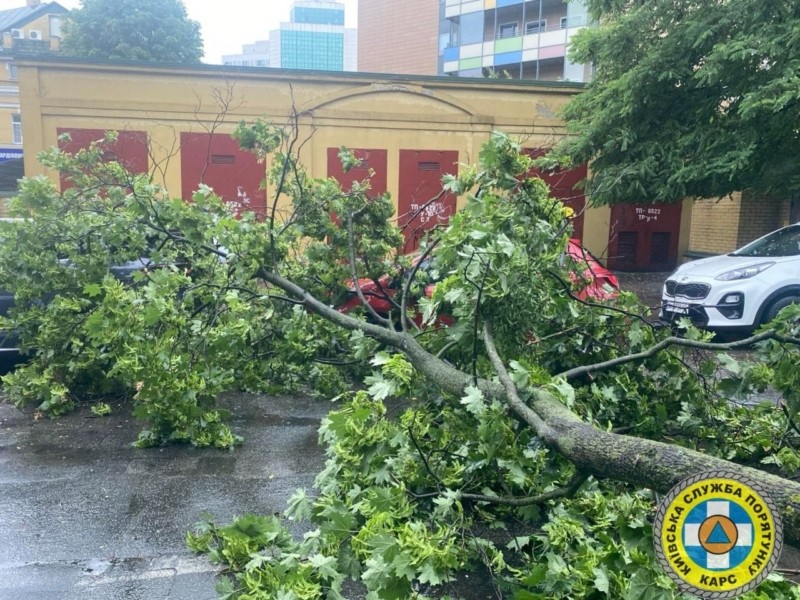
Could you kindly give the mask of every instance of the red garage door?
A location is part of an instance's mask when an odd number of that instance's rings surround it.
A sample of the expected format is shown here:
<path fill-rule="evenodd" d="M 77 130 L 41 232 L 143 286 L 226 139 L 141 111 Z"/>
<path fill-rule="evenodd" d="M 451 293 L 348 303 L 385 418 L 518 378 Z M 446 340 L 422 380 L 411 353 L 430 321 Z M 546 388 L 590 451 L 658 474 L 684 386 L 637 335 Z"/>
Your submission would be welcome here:
<path fill-rule="evenodd" d="M 370 181 L 370 197 L 377 197 L 387 191 L 387 149 L 351 149 L 351 151 L 361 163 L 345 172 L 338 156 L 339 148 L 329 147 L 327 151 L 327 175 L 337 180 L 344 191 L 349 192 L 352 188 L 354 182 Z"/>
<path fill-rule="evenodd" d="M 135 174 L 148 173 L 148 141 L 147 134 L 142 131 L 119 131 L 116 142 L 105 147 L 104 158 L 108 161 L 117 161 L 129 172 Z M 75 153 L 80 150 L 88 148 L 92 142 L 99 141 L 105 138 L 105 130 L 99 129 L 65 128 L 57 128 L 58 137 L 65 133 L 70 135 L 70 141 L 59 139 L 58 145 L 60 150 L 70 153 Z M 62 189 L 65 189 L 71 185 L 62 178 Z"/>
<path fill-rule="evenodd" d="M 253 211 L 263 217 L 266 212 L 266 194 L 261 185 L 266 176 L 264 164 L 259 164 L 255 154 L 240 149 L 237 142 L 229 135 L 223 134 L 191 133 L 181 133 L 181 141 L 182 197 L 186 200 L 191 200 L 193 194 L 201 183 L 210 186 L 225 201 L 235 207 L 236 212 Z"/>
<path fill-rule="evenodd" d="M 558 169 L 544 172 L 535 169 L 531 170 L 530 175 L 539 177 L 549 186 L 552 197 L 561 200 L 563 204 L 571 208 L 575 212 L 572 221 L 574 238 L 582 239 L 584 219 L 583 214 L 586 201 L 584 192 L 577 188 L 577 184 L 586 179 L 588 167 L 584 164 L 578 167 L 567 170 Z M 534 158 L 538 157 L 548 152 L 549 148 L 538 148 L 536 149 L 525 149 L 526 154 Z"/>
<path fill-rule="evenodd" d="M 442 193 L 442 177 L 447 174 L 457 175 L 458 171 L 458 151 L 400 150 L 398 213 L 398 223 L 404 232 L 406 242 L 404 250 L 407 254 L 417 248 L 425 232 L 441 225 L 445 225 L 456 209 L 456 196 L 451 193 Z"/>
<path fill-rule="evenodd" d="M 609 241 L 609 268 L 632 271 L 663 271 L 672 270 L 677 265 L 678 246 L 681 218 L 681 203 L 676 204 L 662 204 L 616 205 L 612 207 Z"/>

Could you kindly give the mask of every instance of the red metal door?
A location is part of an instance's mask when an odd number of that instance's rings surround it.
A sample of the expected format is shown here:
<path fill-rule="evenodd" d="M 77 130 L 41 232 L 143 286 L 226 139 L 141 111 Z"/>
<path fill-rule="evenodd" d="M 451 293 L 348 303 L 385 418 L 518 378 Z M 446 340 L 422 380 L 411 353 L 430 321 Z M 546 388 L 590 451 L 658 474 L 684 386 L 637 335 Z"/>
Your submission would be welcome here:
<path fill-rule="evenodd" d="M 573 232 L 572 237 L 582 241 L 584 221 L 584 212 L 586 201 L 584 192 L 576 187 L 578 183 L 582 182 L 587 177 L 587 164 L 582 165 L 568 170 L 557 169 L 552 171 L 540 171 L 533 168 L 528 175 L 539 177 L 549 186 L 552 197 L 558 199 L 566 206 L 571 208 L 574 213 L 572 220 Z M 550 150 L 549 148 L 524 149 L 528 155 L 534 158 L 541 156 Z"/>
<path fill-rule="evenodd" d="M 183 132 L 181 138 L 182 198 L 189 201 L 200 183 L 210 186 L 220 198 L 234 207 L 235 212 L 253 211 L 262 218 L 266 212 L 266 192 L 260 187 L 266 175 L 264 164 L 259 164 L 257 157 L 253 153 L 240 149 L 237 142 L 228 134 L 189 133 Z"/>
<path fill-rule="evenodd" d="M 377 197 L 387 191 L 387 149 L 350 149 L 361 163 L 345 173 L 338 155 L 339 149 L 330 146 L 327 150 L 327 175 L 337 180 L 346 192 L 351 191 L 354 182 L 370 181 L 370 197 Z"/>
<path fill-rule="evenodd" d="M 400 150 L 398 202 L 398 225 L 403 229 L 406 241 L 404 250 L 407 254 L 418 247 L 424 233 L 440 225 L 445 225 L 456 209 L 456 196 L 451 193 L 442 193 L 442 177 L 447 174 L 457 175 L 458 171 L 458 151 Z"/>
<path fill-rule="evenodd" d="M 676 267 L 678 255 L 678 247 L 681 219 L 681 203 L 676 204 L 620 204 L 612 207 L 609 241 L 609 268 L 631 271 L 667 271 Z"/>
<path fill-rule="evenodd" d="M 116 142 L 105 147 L 104 157 L 105 161 L 117 161 L 131 174 L 143 174 L 148 172 L 148 138 L 146 132 L 140 131 L 119 131 Z M 90 146 L 92 142 L 99 141 L 105 138 L 105 130 L 99 129 L 65 128 L 58 128 L 57 133 L 59 137 L 63 134 L 69 134 L 70 141 L 59 139 L 58 145 L 60 150 L 70 153 L 75 153 Z M 68 188 L 72 185 L 62 177 L 61 182 L 62 191 Z"/>

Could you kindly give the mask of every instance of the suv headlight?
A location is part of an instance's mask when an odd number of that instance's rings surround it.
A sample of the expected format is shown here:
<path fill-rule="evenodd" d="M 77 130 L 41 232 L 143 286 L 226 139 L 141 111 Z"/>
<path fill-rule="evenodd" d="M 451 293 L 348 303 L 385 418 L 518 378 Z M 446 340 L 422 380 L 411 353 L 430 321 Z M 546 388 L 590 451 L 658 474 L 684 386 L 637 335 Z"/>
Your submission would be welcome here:
<path fill-rule="evenodd" d="M 729 271 L 718 276 L 714 279 L 722 281 L 728 281 L 746 279 L 753 277 L 769 268 L 775 264 L 775 262 L 765 262 L 736 269 Z"/>

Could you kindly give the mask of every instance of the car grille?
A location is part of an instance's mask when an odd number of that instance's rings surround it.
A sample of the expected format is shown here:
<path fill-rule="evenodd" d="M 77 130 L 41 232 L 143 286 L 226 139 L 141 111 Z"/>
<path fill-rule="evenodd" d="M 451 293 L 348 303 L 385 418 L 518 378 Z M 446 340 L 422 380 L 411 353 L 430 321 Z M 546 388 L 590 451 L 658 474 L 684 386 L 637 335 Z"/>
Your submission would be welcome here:
<path fill-rule="evenodd" d="M 661 312 L 661 320 L 669 323 L 673 323 L 684 317 L 688 317 L 693 324 L 700 327 L 705 327 L 709 320 L 708 315 L 704 308 L 700 306 L 690 306 L 688 312 L 689 313 L 678 313 L 664 309 Z"/>
<path fill-rule="evenodd" d="M 674 281 L 666 281 L 666 291 L 670 296 L 680 295 L 692 299 L 705 299 L 710 291 L 710 286 L 706 284 L 693 283 L 687 284 L 680 284 Z"/>

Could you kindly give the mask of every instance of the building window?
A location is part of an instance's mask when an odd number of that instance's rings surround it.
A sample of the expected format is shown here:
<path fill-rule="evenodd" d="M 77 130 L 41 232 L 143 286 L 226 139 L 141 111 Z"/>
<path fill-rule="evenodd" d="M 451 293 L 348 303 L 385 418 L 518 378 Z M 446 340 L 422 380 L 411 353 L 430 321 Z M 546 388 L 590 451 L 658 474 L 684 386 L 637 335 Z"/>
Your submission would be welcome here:
<path fill-rule="evenodd" d="M 468 45 L 484 41 L 484 33 L 485 25 L 483 11 L 462 15 L 460 19 L 460 31 L 455 45 Z"/>
<path fill-rule="evenodd" d="M 21 115 L 18 113 L 14 113 L 12 116 L 12 143 L 17 144 L 23 144 L 22 134 Z"/>
<path fill-rule="evenodd" d="M 50 16 L 49 23 L 50 37 L 61 38 L 61 20 L 59 16 Z"/>
<path fill-rule="evenodd" d="M 530 21 L 526 23 L 526 34 L 536 34 L 545 31 L 547 25 L 545 20 L 539 20 L 535 21 Z"/>
<path fill-rule="evenodd" d="M 450 21 L 450 26 L 449 39 L 448 46 L 452 47 L 460 45 L 460 22 Z"/>
<path fill-rule="evenodd" d="M 18 71 L 16 63 L 9 62 L 7 64 L 8 76 L 9 80 L 14 81 L 18 79 Z"/>
<path fill-rule="evenodd" d="M 505 23 L 499 25 L 499 33 L 498 37 L 501 38 L 512 37 L 517 35 L 518 24 L 515 22 L 512 23 Z"/>
<path fill-rule="evenodd" d="M 560 20 L 560 28 L 562 29 L 566 29 L 568 24 L 568 17 L 561 17 Z"/>

